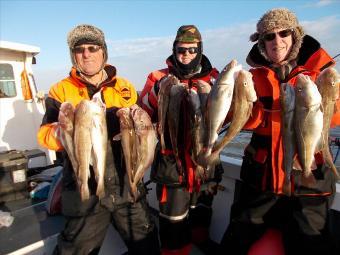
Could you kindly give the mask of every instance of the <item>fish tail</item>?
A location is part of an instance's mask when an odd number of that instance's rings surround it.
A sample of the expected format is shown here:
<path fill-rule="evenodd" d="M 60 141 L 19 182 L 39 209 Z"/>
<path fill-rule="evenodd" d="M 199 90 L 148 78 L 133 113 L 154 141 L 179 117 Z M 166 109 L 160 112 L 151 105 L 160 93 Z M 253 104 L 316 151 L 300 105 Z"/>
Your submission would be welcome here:
<path fill-rule="evenodd" d="M 80 192 L 81 200 L 84 201 L 89 199 L 90 195 L 88 185 L 86 183 L 82 183 L 80 186 Z"/>
<path fill-rule="evenodd" d="M 214 153 L 213 151 L 207 159 L 207 165 L 212 166 L 216 165 L 219 161 L 219 151 L 214 151 Z"/>
<path fill-rule="evenodd" d="M 162 134 L 160 135 L 161 149 L 164 151 L 166 149 L 165 145 L 164 134 Z"/>
<path fill-rule="evenodd" d="M 291 182 L 290 178 L 287 177 L 289 176 L 285 176 L 285 177 L 282 189 L 284 194 L 288 196 L 291 196 Z"/>
<path fill-rule="evenodd" d="M 97 181 L 98 182 L 97 187 L 96 194 L 99 198 L 103 198 L 105 195 L 104 181 L 103 177 L 99 177 Z"/>

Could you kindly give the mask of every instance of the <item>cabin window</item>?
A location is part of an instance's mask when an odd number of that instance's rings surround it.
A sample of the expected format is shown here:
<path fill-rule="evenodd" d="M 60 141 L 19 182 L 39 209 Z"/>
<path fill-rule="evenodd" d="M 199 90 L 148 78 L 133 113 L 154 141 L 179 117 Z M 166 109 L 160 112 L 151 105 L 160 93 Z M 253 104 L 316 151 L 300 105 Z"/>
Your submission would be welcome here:
<path fill-rule="evenodd" d="M 15 97 L 17 94 L 15 86 L 15 82 L 13 69 L 12 65 L 8 64 L 4 64 L 0 63 L 0 98 L 13 97 Z"/>

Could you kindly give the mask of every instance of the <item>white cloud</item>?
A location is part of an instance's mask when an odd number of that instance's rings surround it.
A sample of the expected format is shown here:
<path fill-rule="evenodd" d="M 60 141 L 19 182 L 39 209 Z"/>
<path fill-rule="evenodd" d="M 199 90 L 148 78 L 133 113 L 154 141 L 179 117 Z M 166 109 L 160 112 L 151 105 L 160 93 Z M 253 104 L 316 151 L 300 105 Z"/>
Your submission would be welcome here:
<path fill-rule="evenodd" d="M 315 4 L 317 5 L 315 6 L 319 7 L 326 6 L 331 4 L 335 2 L 332 0 L 321 0 Z"/>
<path fill-rule="evenodd" d="M 315 3 L 309 3 L 304 5 L 303 7 L 322 7 L 330 5 L 336 2 L 333 0 L 320 0 Z"/>

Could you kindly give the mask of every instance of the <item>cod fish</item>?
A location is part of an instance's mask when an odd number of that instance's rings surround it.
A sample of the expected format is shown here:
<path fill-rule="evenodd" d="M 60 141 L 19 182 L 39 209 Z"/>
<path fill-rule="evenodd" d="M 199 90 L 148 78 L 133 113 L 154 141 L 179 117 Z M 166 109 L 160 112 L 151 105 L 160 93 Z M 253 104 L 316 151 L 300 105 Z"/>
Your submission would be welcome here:
<path fill-rule="evenodd" d="M 207 165 L 214 165 L 218 163 L 219 159 L 219 154 L 230 141 L 238 134 L 245 124 L 249 118 L 252 112 L 253 104 L 257 99 L 256 93 L 254 88 L 254 84 L 252 78 L 252 74 L 248 71 L 244 70 L 240 70 L 236 78 L 235 83 L 232 102 L 233 111 L 233 115 L 231 123 L 225 135 L 222 140 L 217 143 L 213 148 L 211 155 L 207 159 Z"/>
<path fill-rule="evenodd" d="M 320 149 L 324 158 L 326 165 L 332 169 L 337 178 L 339 178 L 339 174 L 333 162 L 332 156 L 329 147 L 328 142 L 329 136 L 329 132 L 331 121 L 333 115 L 336 110 L 336 101 L 339 96 L 339 90 L 340 76 L 335 68 L 329 67 L 321 72 L 316 81 L 317 86 L 322 98 L 323 118 L 323 126 L 322 135 L 320 143 Z"/>
<path fill-rule="evenodd" d="M 201 149 L 200 158 L 209 156 L 216 140 L 217 140 L 218 136 L 218 132 L 222 126 L 230 107 L 232 99 L 234 87 L 235 78 L 235 74 L 242 69 L 242 65 L 237 65 L 237 60 L 232 60 L 222 71 L 219 76 L 211 90 L 207 100 L 206 115 L 205 117 L 207 130 L 206 129 L 205 147 L 203 151 Z"/>
<path fill-rule="evenodd" d="M 176 85 L 180 82 L 179 81 L 176 77 L 172 75 L 168 75 L 167 77 L 160 81 L 161 84 L 157 99 L 158 101 L 158 131 L 160 138 L 161 149 L 164 150 L 166 149 L 164 138 L 164 127 L 166 122 L 166 118 L 168 110 L 170 98 L 170 92 L 172 85 Z"/>
<path fill-rule="evenodd" d="M 200 137 L 201 149 L 204 145 L 204 138 L 206 127 L 206 120 L 205 120 L 207 108 L 207 101 L 209 94 L 211 90 L 211 86 L 209 83 L 199 80 L 198 80 L 196 85 L 198 94 L 199 95 L 200 103 L 202 118 L 200 130 Z"/>
<path fill-rule="evenodd" d="M 283 165 L 285 173 L 284 181 L 283 186 L 283 191 L 286 195 L 291 196 L 291 174 L 294 160 L 296 139 L 295 140 L 294 121 L 295 99 L 295 90 L 290 84 L 286 83 L 282 83 L 280 86 L 280 92 L 281 114 L 281 122 L 282 124 L 281 129 L 283 148 Z"/>
<path fill-rule="evenodd" d="M 311 177 L 311 169 L 317 147 L 321 137 L 323 126 L 323 114 L 321 110 L 321 96 L 315 83 L 307 75 L 299 74 L 297 77 L 297 83 L 295 89 L 295 99 L 296 97 L 295 110 L 294 123 L 297 142 L 297 150 L 302 169 L 305 177 Z"/>
<path fill-rule="evenodd" d="M 137 105 L 133 105 L 130 112 L 133 120 L 134 128 L 136 136 L 136 142 L 139 142 L 135 145 L 137 152 L 138 157 L 136 169 L 133 177 L 132 188 L 132 193 L 135 199 L 137 198 L 137 185 L 144 175 L 146 170 L 150 167 L 153 161 L 154 157 L 155 149 L 157 142 L 157 135 L 154 127 L 148 113 L 141 108 Z"/>
<path fill-rule="evenodd" d="M 96 195 L 100 198 L 104 197 L 105 193 L 104 186 L 104 179 L 107 145 L 107 140 L 106 107 L 99 97 L 95 97 L 91 100 L 82 100 L 75 108 L 74 139 L 75 157 L 78 163 L 77 176 L 78 185 L 80 190 L 80 195 L 82 200 L 88 199 L 90 195 L 89 191 L 88 182 L 90 175 L 90 171 L 89 167 L 92 162 L 94 172 L 97 185 Z"/>
<path fill-rule="evenodd" d="M 183 169 L 181 161 L 179 157 L 178 145 L 177 140 L 178 140 L 178 136 L 180 117 L 180 107 L 185 96 L 187 92 L 186 86 L 183 84 L 177 84 L 179 85 L 174 85 L 171 87 L 170 94 L 170 98 L 167 116 L 170 137 L 172 148 L 175 158 L 180 178 L 183 176 Z"/>
<path fill-rule="evenodd" d="M 130 115 L 130 108 L 122 108 L 117 111 L 116 115 L 118 116 L 120 125 L 120 129 L 121 143 L 123 151 L 126 169 L 126 173 L 129 187 L 133 200 L 137 199 L 135 197 L 137 190 L 137 188 L 134 182 L 133 178 L 137 156 L 136 158 L 136 150 L 135 145 L 136 135 L 134 129 L 134 124 L 132 119 Z"/>
<path fill-rule="evenodd" d="M 191 88 L 192 89 L 188 89 L 187 99 L 189 103 L 191 128 L 190 130 L 192 139 L 193 155 L 193 159 L 196 163 L 198 154 L 201 148 L 200 130 L 202 121 L 202 114 L 201 110 L 200 99 L 198 94 L 195 89 Z"/>
<path fill-rule="evenodd" d="M 208 83 L 201 80 L 198 80 L 196 84 L 197 90 L 198 95 L 199 95 L 200 100 L 200 104 L 202 115 L 205 116 L 207 101 L 209 94 L 211 90 L 211 85 Z"/>
<path fill-rule="evenodd" d="M 204 133 L 203 118 L 201 110 L 201 101 L 199 95 L 195 89 L 192 88 L 188 90 L 187 99 L 190 107 L 190 127 L 191 125 L 190 131 L 192 139 L 192 149 L 191 156 L 192 160 L 196 165 L 195 174 L 197 178 L 203 179 L 205 173 L 204 168 L 197 163 L 199 153 L 203 146 L 202 139 L 202 134 Z"/>
<path fill-rule="evenodd" d="M 59 115 L 58 117 L 58 121 L 61 125 L 61 142 L 71 162 L 72 166 L 72 167 L 76 175 L 77 175 L 78 163 L 75 157 L 74 143 L 73 139 L 74 133 L 74 112 L 75 110 L 73 106 L 70 102 L 63 102 L 60 107 Z"/>

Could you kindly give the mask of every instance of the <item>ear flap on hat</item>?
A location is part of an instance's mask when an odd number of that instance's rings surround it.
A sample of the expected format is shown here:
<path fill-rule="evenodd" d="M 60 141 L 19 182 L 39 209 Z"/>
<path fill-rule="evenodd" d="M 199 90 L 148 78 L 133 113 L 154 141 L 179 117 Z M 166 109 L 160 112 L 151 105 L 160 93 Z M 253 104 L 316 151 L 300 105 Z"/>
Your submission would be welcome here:
<path fill-rule="evenodd" d="M 257 41 L 259 38 L 260 34 L 257 32 L 253 33 L 250 37 L 250 41 L 253 42 Z"/>

